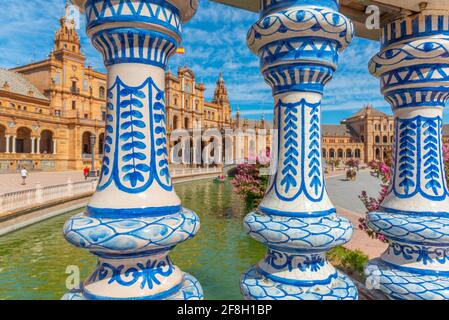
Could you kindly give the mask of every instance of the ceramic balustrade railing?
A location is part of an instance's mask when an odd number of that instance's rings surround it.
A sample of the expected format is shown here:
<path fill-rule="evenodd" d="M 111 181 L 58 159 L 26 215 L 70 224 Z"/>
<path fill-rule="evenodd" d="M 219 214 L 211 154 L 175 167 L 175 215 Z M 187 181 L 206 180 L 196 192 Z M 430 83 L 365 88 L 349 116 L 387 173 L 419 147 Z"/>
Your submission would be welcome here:
<path fill-rule="evenodd" d="M 0 195 L 0 213 L 8 212 L 35 205 L 84 194 L 94 192 L 97 185 L 98 180 L 94 179 L 93 180 L 62 184 L 51 186 L 7 193 Z M 219 174 L 223 171 L 219 168 L 179 168 L 177 169 L 170 170 L 173 178 L 192 176 L 198 176 L 206 174 Z"/>
<path fill-rule="evenodd" d="M 77 196 L 94 192 L 98 181 L 96 180 L 85 181 L 74 183 L 69 182 L 65 184 L 45 187 L 40 187 L 39 184 L 36 188 L 27 190 L 13 192 L 0 195 L 0 214 L 13 211 L 32 206 L 64 199 L 68 197 Z"/>

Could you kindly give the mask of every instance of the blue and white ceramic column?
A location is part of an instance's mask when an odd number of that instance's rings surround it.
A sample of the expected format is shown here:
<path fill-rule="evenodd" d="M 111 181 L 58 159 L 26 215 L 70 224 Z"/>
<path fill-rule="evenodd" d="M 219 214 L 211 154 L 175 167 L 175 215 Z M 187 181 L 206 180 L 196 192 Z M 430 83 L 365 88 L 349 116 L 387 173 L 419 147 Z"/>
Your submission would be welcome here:
<path fill-rule="evenodd" d="M 322 98 L 324 86 L 332 77 L 337 68 L 339 54 L 346 48 L 353 38 L 353 26 L 350 20 L 338 12 L 339 5 L 337 0 L 264 0 L 260 19 L 249 31 L 248 42 L 252 51 L 260 57 L 261 69 L 266 81 L 272 87 L 275 103 L 275 126 L 278 130 L 277 170 L 269 183 L 268 190 L 258 210 L 248 215 L 245 220 L 245 229 L 255 239 L 267 245 L 268 253 L 264 259 L 242 276 L 241 285 L 242 292 L 246 299 L 304 299 L 311 300 L 334 299 L 358 299 L 357 290 L 349 278 L 335 269 L 326 259 L 326 251 L 349 241 L 353 231 L 351 223 L 346 219 L 339 217 L 326 192 L 322 164 L 321 131 L 320 123 Z"/>
<path fill-rule="evenodd" d="M 106 133 L 102 171 L 98 187 L 85 212 L 70 219 L 63 229 L 67 240 L 74 245 L 88 250 L 98 257 L 98 266 L 83 284 L 81 292 L 66 294 L 65 299 L 200 299 L 204 296 L 198 281 L 172 264 L 168 254 L 176 245 L 193 237 L 201 226 L 196 213 L 181 207 L 181 203 L 173 188 L 168 165 L 166 142 L 165 79 L 165 70 L 168 60 L 180 42 L 182 24 L 194 16 L 198 0 L 79 0 L 75 2 L 87 15 L 87 32 L 95 47 L 103 54 L 108 76 L 108 81 Z"/>
<path fill-rule="evenodd" d="M 444 171 L 442 143 L 442 112 L 449 95 L 449 15 L 436 15 L 422 14 L 389 23 L 383 29 L 381 42 L 382 46 L 381 52 L 374 57 L 370 63 L 370 72 L 380 78 L 382 91 L 387 101 L 391 104 L 395 117 L 395 135 L 394 164 L 389 192 L 378 212 L 369 213 L 369 226 L 389 239 L 389 248 L 380 258 L 370 262 L 366 270 L 370 281 L 375 284 L 392 299 L 449 299 L 449 196 Z"/>

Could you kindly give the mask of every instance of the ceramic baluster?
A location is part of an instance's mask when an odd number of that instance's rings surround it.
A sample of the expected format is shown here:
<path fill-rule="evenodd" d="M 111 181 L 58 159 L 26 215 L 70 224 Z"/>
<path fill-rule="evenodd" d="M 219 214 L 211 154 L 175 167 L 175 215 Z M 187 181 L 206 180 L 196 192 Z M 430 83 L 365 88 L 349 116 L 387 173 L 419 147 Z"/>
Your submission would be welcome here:
<path fill-rule="evenodd" d="M 185 273 L 172 263 L 168 255 L 170 249 L 194 236 L 199 229 L 200 223 L 196 213 L 182 207 L 180 199 L 174 191 L 170 175 L 166 142 L 165 71 L 169 57 L 174 53 L 181 40 L 182 25 L 194 15 L 198 4 L 197 0 L 79 0 L 74 2 L 85 12 L 87 20 L 87 33 L 95 47 L 102 53 L 107 70 L 107 111 L 104 156 L 99 184 L 85 212 L 70 219 L 64 226 L 64 234 L 67 240 L 74 245 L 88 250 L 98 257 L 98 265 L 84 282 L 80 291 L 67 294 L 64 299 L 199 299 L 203 297 L 201 286 L 195 278 Z"/>
<path fill-rule="evenodd" d="M 267 83 L 272 87 L 274 99 L 274 120 L 278 133 L 278 146 L 275 157 L 277 168 L 269 183 L 268 190 L 258 209 L 247 216 L 244 223 L 246 231 L 255 239 L 268 246 L 268 252 L 264 259 L 242 276 L 241 287 L 243 295 L 248 299 L 302 299 L 313 300 L 336 299 L 358 299 L 358 292 L 350 279 L 332 266 L 326 258 L 326 253 L 329 249 L 349 242 L 354 228 L 348 220 L 337 215 L 326 191 L 322 162 L 321 133 L 321 103 L 325 84 L 330 80 L 337 68 L 339 55 L 349 44 L 353 37 L 353 26 L 350 20 L 338 12 L 339 4 L 337 0 L 263 0 L 261 18 L 248 32 L 248 46 L 260 57 L 261 70 Z"/>
<path fill-rule="evenodd" d="M 442 12 L 424 13 L 388 23 L 383 29 L 381 40 L 381 51 L 370 61 L 370 72 L 380 78 L 382 92 L 391 106 L 395 116 L 395 144 L 394 142 L 392 176 L 388 194 L 378 210 L 369 214 L 369 226 L 379 233 L 384 235 L 389 242 L 389 247 L 381 257 L 370 262 L 366 270 L 371 285 L 383 291 L 392 299 L 449 299 L 449 196 L 444 169 L 442 133 L 443 109 L 449 96 L 449 14 Z"/>

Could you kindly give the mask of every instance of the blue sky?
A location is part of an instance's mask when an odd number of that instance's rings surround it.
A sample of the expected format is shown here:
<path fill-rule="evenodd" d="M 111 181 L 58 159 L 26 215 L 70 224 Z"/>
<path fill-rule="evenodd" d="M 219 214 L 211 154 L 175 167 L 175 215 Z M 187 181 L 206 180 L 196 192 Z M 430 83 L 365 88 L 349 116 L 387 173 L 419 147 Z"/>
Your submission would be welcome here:
<path fill-rule="evenodd" d="M 187 63 L 194 71 L 197 77 L 205 83 L 207 89 L 206 94 L 207 99 L 212 96 L 219 72 L 222 71 L 228 88 L 234 113 L 238 106 L 245 117 L 259 119 L 263 111 L 267 119 L 271 119 L 273 100 L 270 87 L 265 83 L 259 69 L 258 58 L 250 52 L 246 45 L 246 34 L 251 25 L 258 19 L 258 15 L 205 0 L 200 0 L 201 6 L 196 16 L 185 26 L 183 46 L 186 50 L 186 56 L 178 55 L 171 58 L 170 67 L 172 71 L 176 71 L 178 66 Z M 2 53 L 0 57 L 0 67 L 8 68 L 46 58 L 52 48 L 53 36 L 59 25 L 58 19 L 64 14 L 64 0 L 32 0 L 22 1 L 0 0 L 0 5 L 3 13 L 0 17 L 0 48 Z M 377 42 L 356 38 L 352 44 L 341 56 L 339 68 L 332 81 L 326 88 L 323 104 L 323 123 L 338 123 L 366 104 L 370 103 L 385 112 L 390 113 L 390 108 L 379 91 L 379 81 L 369 74 L 367 66 L 369 59 L 380 49 Z M 104 71 L 101 55 L 91 45 L 85 34 L 83 22 L 79 31 L 83 50 L 90 64 L 96 69 Z"/>

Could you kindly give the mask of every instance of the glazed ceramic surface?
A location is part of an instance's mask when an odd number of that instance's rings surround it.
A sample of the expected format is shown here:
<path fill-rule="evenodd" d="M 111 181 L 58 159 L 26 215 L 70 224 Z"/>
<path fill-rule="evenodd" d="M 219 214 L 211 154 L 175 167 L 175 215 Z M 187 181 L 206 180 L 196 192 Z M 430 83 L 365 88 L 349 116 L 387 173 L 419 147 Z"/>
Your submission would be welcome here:
<path fill-rule="evenodd" d="M 173 188 L 168 166 L 168 156 L 166 144 L 165 83 L 165 69 L 169 58 L 175 51 L 181 40 L 182 24 L 193 16 L 197 8 L 197 1 L 129 0 L 89 0 L 76 2 L 82 7 L 87 19 L 87 32 L 96 48 L 103 54 L 108 76 L 106 134 L 102 170 L 97 190 L 84 213 L 69 219 L 64 228 L 65 237 L 70 243 L 90 251 L 99 257 L 97 268 L 84 283 L 82 291 L 66 295 L 65 299 L 202 299 L 202 288 L 193 277 L 185 274 L 173 264 L 168 256 L 169 251 L 178 244 L 194 236 L 199 231 L 200 223 L 196 213 L 181 207 L 181 203 Z"/>
<path fill-rule="evenodd" d="M 337 67 L 339 54 L 348 46 L 353 37 L 353 26 L 350 20 L 338 12 L 338 2 L 333 0 L 297 1 L 264 0 L 261 18 L 248 32 L 248 43 L 252 51 L 259 56 L 263 75 L 267 83 L 272 87 L 275 104 L 275 126 L 278 130 L 278 149 L 276 155 L 277 169 L 269 184 L 268 190 L 258 210 L 248 215 L 245 220 L 245 229 L 255 239 L 267 245 L 268 252 L 264 260 L 244 274 L 241 281 L 241 289 L 247 299 L 302 299 L 312 300 L 335 299 L 357 299 L 358 295 L 355 286 L 347 276 L 337 271 L 326 259 L 326 251 L 350 241 L 353 230 L 351 223 L 344 218 L 339 217 L 326 192 L 321 151 L 321 102 L 325 85 L 332 77 Z"/>
<path fill-rule="evenodd" d="M 393 299 L 449 299 L 449 195 L 444 170 L 442 137 L 443 109 L 449 96 L 449 15 L 422 15 L 393 22 L 384 27 L 382 38 L 382 50 L 370 61 L 370 71 L 381 80 L 382 91 L 387 101 L 391 104 L 396 119 L 393 174 L 389 192 L 378 212 L 369 213 L 369 226 L 385 235 L 390 242 L 388 250 L 378 259 L 372 261 L 367 268 L 367 272 L 383 291 Z"/>

